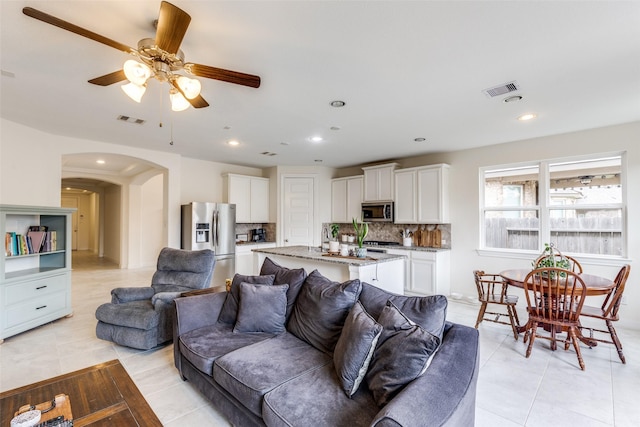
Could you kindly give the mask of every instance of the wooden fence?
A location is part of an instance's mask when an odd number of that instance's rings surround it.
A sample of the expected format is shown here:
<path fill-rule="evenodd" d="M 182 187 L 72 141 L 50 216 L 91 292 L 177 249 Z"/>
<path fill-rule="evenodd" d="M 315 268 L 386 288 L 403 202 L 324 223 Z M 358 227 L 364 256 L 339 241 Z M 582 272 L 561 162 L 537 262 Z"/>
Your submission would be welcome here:
<path fill-rule="evenodd" d="M 551 218 L 551 240 L 560 251 L 570 253 L 581 253 L 622 256 L 622 219 L 617 217 L 582 217 L 580 218 Z M 530 250 L 543 250 L 538 247 L 539 218 L 491 218 L 485 220 L 485 246 L 489 248 L 496 248 Z"/>

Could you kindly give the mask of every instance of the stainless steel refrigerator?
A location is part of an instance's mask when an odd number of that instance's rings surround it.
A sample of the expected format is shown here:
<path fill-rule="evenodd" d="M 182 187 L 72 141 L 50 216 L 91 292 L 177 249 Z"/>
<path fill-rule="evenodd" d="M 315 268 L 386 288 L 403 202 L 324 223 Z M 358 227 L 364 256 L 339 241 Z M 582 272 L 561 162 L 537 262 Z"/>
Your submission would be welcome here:
<path fill-rule="evenodd" d="M 224 286 L 226 278 L 232 278 L 235 273 L 235 238 L 236 216 L 236 204 L 201 202 L 193 202 L 181 206 L 182 223 L 181 248 L 191 250 L 210 249 L 214 250 L 216 262 L 211 287 Z"/>

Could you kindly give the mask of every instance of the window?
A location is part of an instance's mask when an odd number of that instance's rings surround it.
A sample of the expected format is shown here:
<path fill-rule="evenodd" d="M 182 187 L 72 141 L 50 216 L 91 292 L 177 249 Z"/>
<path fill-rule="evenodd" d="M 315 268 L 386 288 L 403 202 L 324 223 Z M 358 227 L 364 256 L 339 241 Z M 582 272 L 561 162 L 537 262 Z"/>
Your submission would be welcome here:
<path fill-rule="evenodd" d="M 481 198 L 481 248 L 486 249 L 541 251 L 545 242 L 554 243 L 562 252 L 577 254 L 624 256 L 625 238 L 622 156 L 572 160 L 544 161 L 516 167 L 494 167 L 481 170 L 481 175 L 484 183 Z"/>

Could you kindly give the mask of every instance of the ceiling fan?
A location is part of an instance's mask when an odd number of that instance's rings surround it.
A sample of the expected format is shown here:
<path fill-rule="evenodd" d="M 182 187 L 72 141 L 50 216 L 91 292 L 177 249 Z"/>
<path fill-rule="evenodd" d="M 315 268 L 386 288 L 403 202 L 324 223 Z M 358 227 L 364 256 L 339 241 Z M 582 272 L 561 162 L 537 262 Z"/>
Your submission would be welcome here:
<path fill-rule="evenodd" d="M 30 7 L 23 8 L 23 14 L 117 49 L 136 57 L 125 62 L 123 69 L 89 80 L 89 83 L 106 86 L 126 80 L 130 81 L 122 87 L 126 94 L 136 101 L 140 101 L 146 89 L 147 82 L 151 77 L 163 82 L 171 84 L 170 95 L 173 111 L 180 111 L 189 107 L 200 108 L 210 106 L 200 94 L 201 85 L 199 81 L 177 73 L 181 70 L 193 75 L 256 88 L 260 86 L 261 80 L 259 76 L 188 62 L 184 62 L 184 53 L 179 49 L 191 20 L 190 15 L 167 1 L 162 1 L 157 22 L 155 39 L 145 38 L 140 40 L 136 49 Z"/>

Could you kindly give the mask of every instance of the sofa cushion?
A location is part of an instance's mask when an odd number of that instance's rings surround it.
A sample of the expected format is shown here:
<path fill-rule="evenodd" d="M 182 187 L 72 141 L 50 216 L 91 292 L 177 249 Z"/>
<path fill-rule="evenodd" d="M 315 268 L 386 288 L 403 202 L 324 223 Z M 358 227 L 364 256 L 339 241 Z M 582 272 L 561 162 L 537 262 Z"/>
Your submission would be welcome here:
<path fill-rule="evenodd" d="M 310 344 L 321 351 L 332 352 L 338 340 L 347 315 L 357 300 L 361 290 L 361 284 L 358 279 L 350 280 L 343 283 L 334 282 L 320 274 L 316 269 L 306 279 L 301 289 L 293 311 L 286 328 L 294 335 Z"/>
<path fill-rule="evenodd" d="M 351 396 L 356 392 L 366 373 L 371 359 L 383 327 L 375 321 L 364 309 L 358 300 L 349 313 L 335 348 L 333 359 L 338 377 L 347 396 Z"/>
<path fill-rule="evenodd" d="M 212 376 L 212 367 L 215 360 L 224 355 L 239 348 L 259 342 L 274 336 L 272 334 L 262 333 L 249 333 L 237 334 L 233 333 L 231 325 L 218 322 L 214 325 L 202 327 L 182 334 L 179 339 L 180 352 L 198 369 L 207 375 Z"/>
<path fill-rule="evenodd" d="M 361 386 L 351 399 L 346 396 L 339 382 L 333 364 L 328 364 L 289 381 L 277 387 L 265 395 L 262 410 L 262 415 L 266 425 L 273 427 L 307 426 L 320 427 L 330 427 L 343 426 L 353 427 L 370 426 L 379 409 L 365 385 Z"/>
<path fill-rule="evenodd" d="M 239 302 L 240 284 L 244 282 L 245 283 L 269 285 L 273 284 L 275 279 L 275 275 L 267 275 L 253 276 L 234 274 L 229 292 L 227 294 L 217 321 L 233 325 L 236 320 Z"/>
<path fill-rule="evenodd" d="M 281 266 L 269 258 L 267 257 L 264 261 L 260 271 L 260 275 L 275 275 L 274 285 L 288 284 L 289 288 L 287 292 L 287 309 L 286 316 L 288 320 L 293 309 L 296 300 L 303 283 L 307 276 L 306 272 L 303 268 L 295 269 L 291 269 Z"/>
<path fill-rule="evenodd" d="M 377 319 L 388 301 L 390 301 L 406 315 L 410 319 L 421 327 L 437 336 L 442 340 L 448 302 L 446 297 L 442 295 L 426 296 L 407 296 L 391 294 L 381 289 L 367 283 L 363 283 L 362 287 L 362 291 L 359 298 L 365 309 L 371 316 Z"/>
<path fill-rule="evenodd" d="M 263 332 L 273 334 L 279 334 L 285 331 L 285 318 L 287 302 L 286 293 L 289 287 L 288 285 L 275 285 L 271 286 L 263 285 L 256 285 L 243 282 L 240 285 L 240 298 L 237 316 L 235 325 L 233 329 L 233 333 L 252 332 Z"/>
<path fill-rule="evenodd" d="M 378 320 L 383 329 L 366 376 L 366 380 L 375 400 L 380 406 L 384 406 L 408 383 L 423 374 L 440 344 L 440 338 L 416 324 L 401 312 L 392 302 L 388 301 Z"/>
<path fill-rule="evenodd" d="M 275 387 L 314 369 L 331 363 L 331 358 L 290 334 L 286 332 L 271 339 L 241 348 L 217 359 L 214 364 L 213 375 L 216 382 L 237 399 L 254 414 L 260 416 L 261 412 L 263 396 Z"/>

